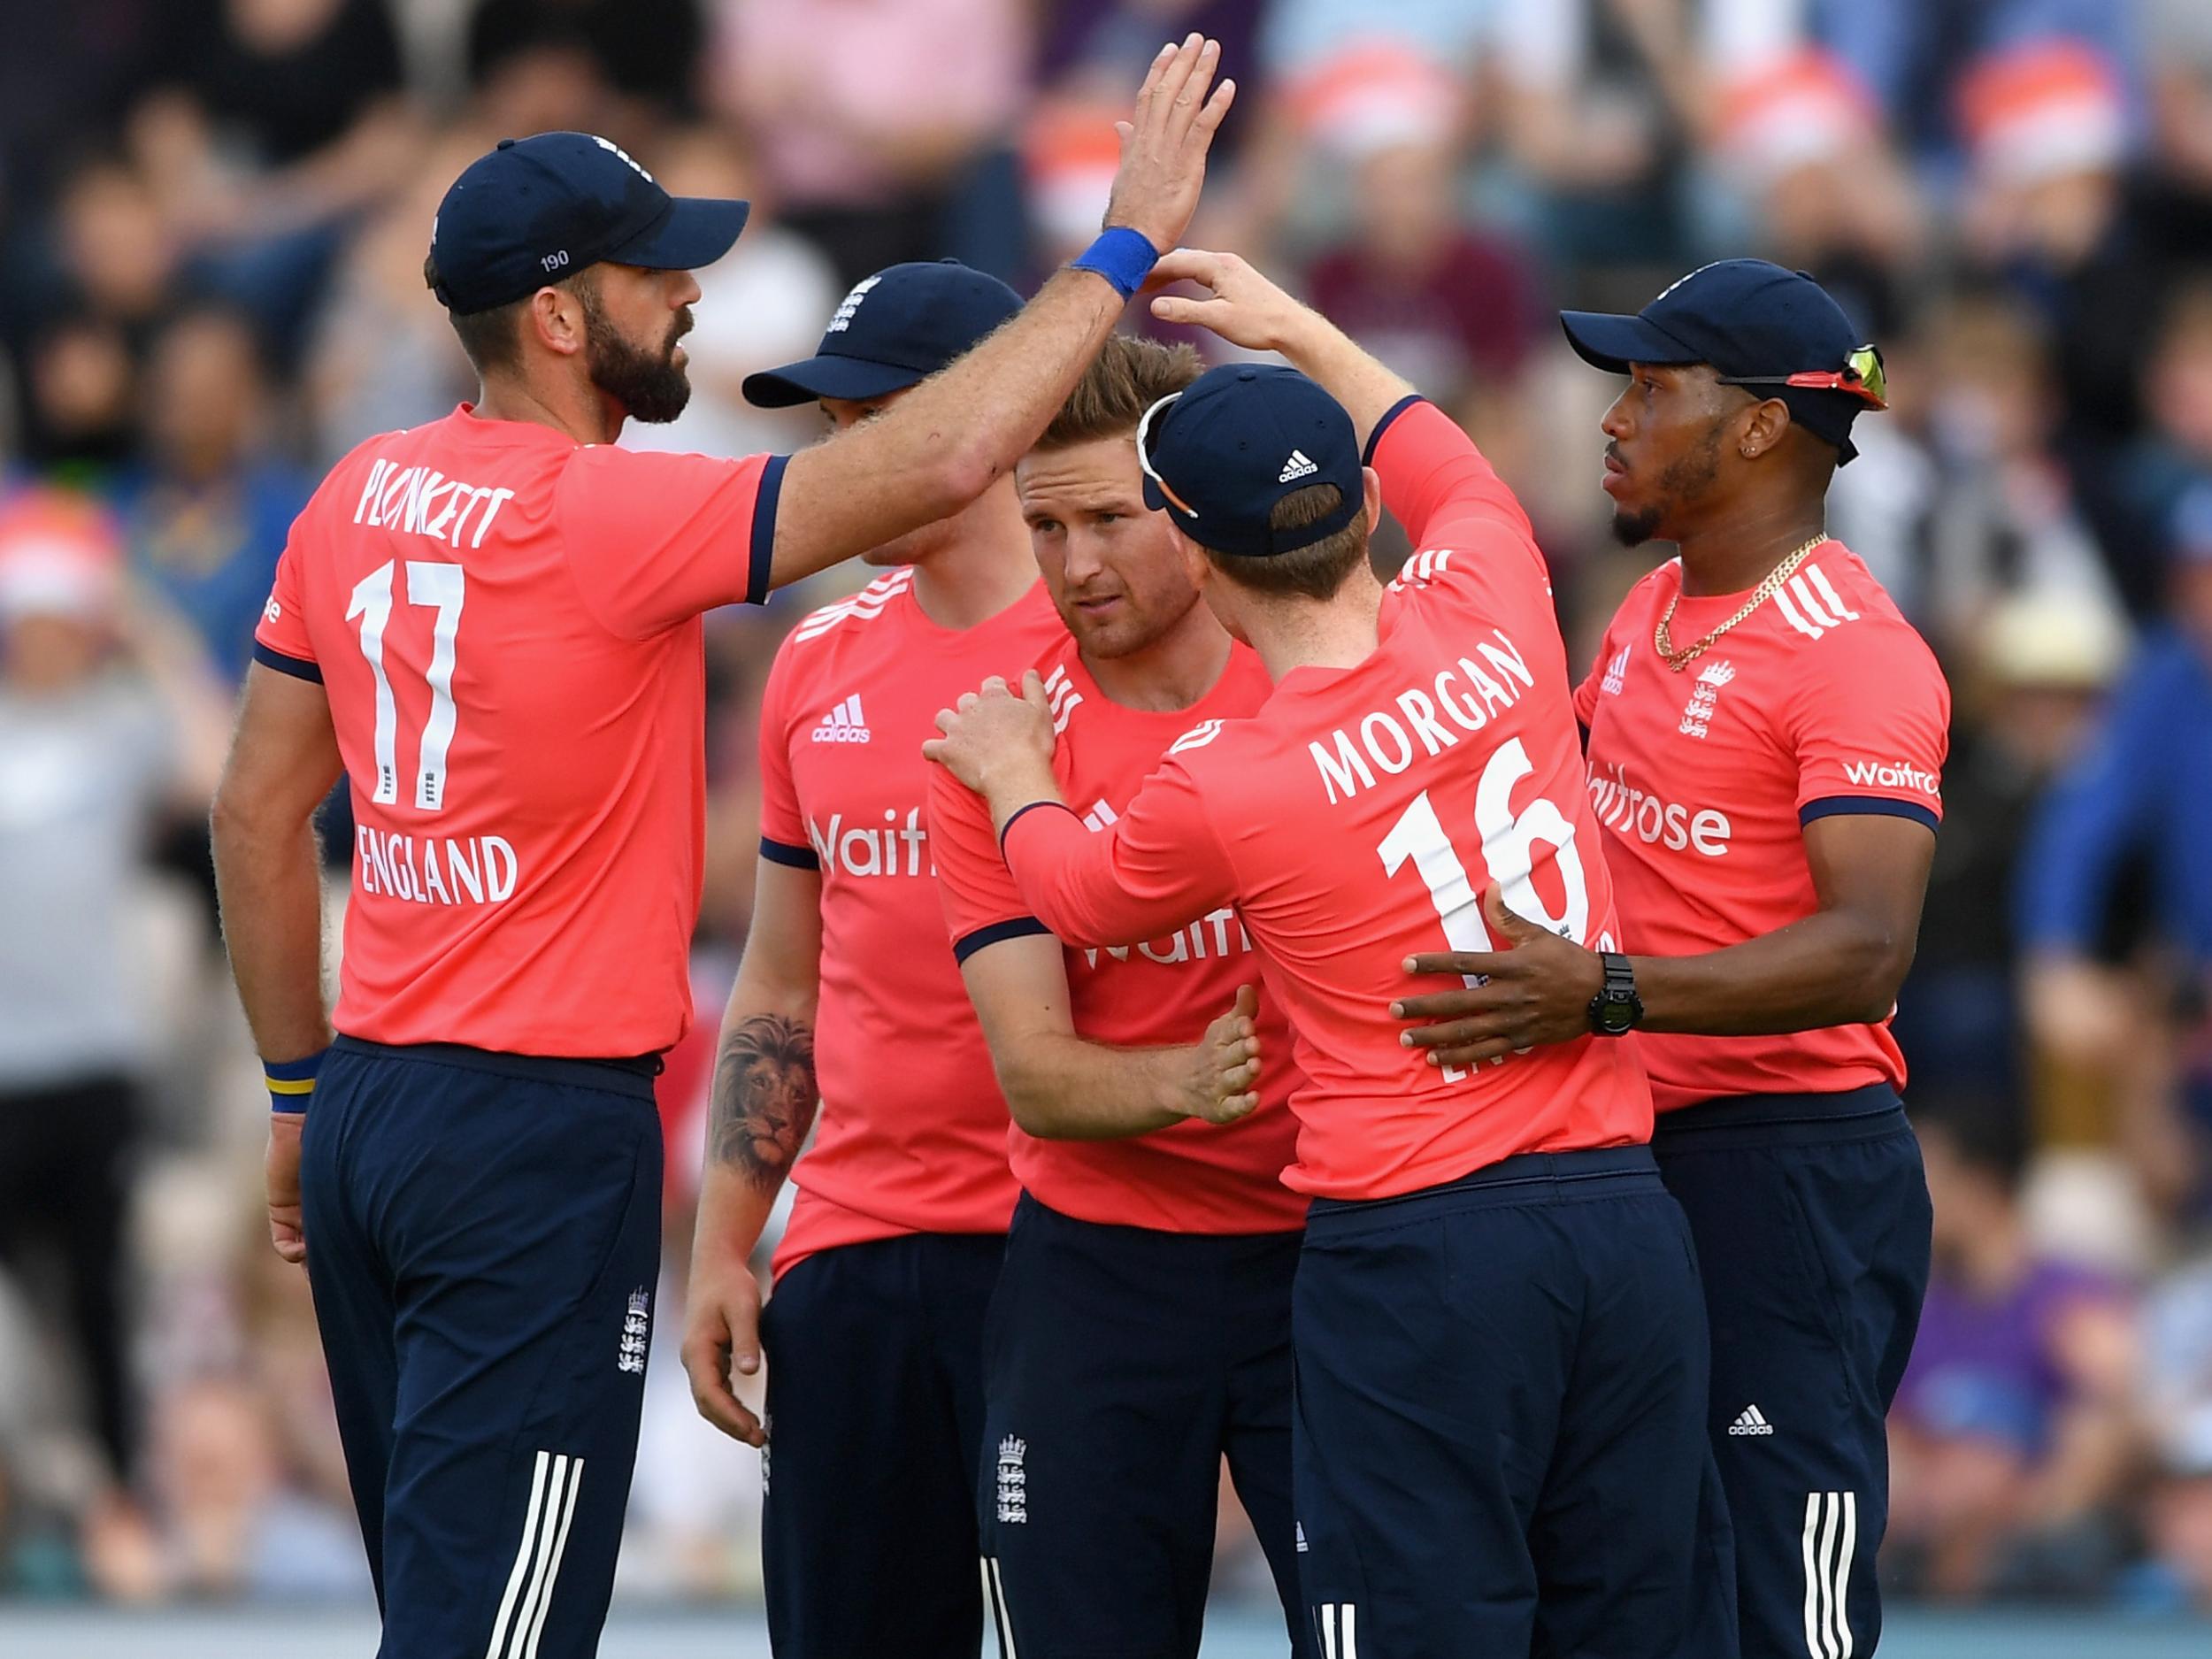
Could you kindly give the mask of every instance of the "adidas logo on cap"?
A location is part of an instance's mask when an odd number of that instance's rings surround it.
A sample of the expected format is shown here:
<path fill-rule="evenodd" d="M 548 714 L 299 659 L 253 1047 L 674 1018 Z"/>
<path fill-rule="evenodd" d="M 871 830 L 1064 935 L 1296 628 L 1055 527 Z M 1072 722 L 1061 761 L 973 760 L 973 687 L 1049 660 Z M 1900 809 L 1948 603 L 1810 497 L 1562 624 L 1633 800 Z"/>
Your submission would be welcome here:
<path fill-rule="evenodd" d="M 859 697 L 856 692 L 833 706 L 811 733 L 813 742 L 867 743 L 872 741 L 872 734 L 864 718 Z"/>
<path fill-rule="evenodd" d="M 1279 483 L 1287 483 L 1319 472 L 1318 466 L 1299 449 L 1294 449 L 1279 475 Z"/>
<path fill-rule="evenodd" d="M 1776 1430 L 1755 1404 L 1747 1406 L 1731 1425 L 1727 1432 L 1732 1436 L 1771 1436 Z"/>

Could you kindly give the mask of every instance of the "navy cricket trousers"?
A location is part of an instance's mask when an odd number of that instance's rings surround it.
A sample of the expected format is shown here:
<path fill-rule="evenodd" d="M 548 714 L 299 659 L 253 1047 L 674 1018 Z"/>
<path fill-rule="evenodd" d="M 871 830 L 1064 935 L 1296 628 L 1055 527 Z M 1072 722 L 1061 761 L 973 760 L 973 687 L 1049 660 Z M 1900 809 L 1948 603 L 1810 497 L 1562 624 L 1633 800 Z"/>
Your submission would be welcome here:
<path fill-rule="evenodd" d="M 1292 1494 L 1291 1300 L 1302 1237 L 1297 1232 L 1215 1237 L 1091 1223 L 1058 1212 L 1025 1193 L 1018 1203 L 985 1335 L 986 1418 L 979 1500 L 1002 1659 L 1194 1659 L 1201 1644 L 1225 1461 L 1275 1578 L 1298 1659 L 1318 1659 L 1298 1586 Z"/>
<path fill-rule="evenodd" d="M 1895 1091 L 1878 1085 L 1841 1094 L 1724 1098 L 1661 1114 L 1653 1146 L 1663 1178 L 1687 1217 L 1696 1244 L 1711 1320 L 1713 1389 L 1707 1425 L 1725 1488 L 1734 1535 L 1741 1647 L 1745 1659 L 1868 1659 L 1881 1630 L 1875 1556 L 1886 1528 L 1888 1482 L 1886 1418 L 1913 1346 L 1930 1269 L 1932 1213 L 1918 1145 Z"/>
<path fill-rule="evenodd" d="M 308 1270 L 353 1492 L 384 1622 L 380 1659 L 589 1659 L 605 1617 L 634 1457 L 659 1244 L 662 1140 L 649 1079 L 658 1063 L 532 1059 L 438 1044 L 393 1048 L 341 1037 L 323 1068 L 303 1130 L 301 1172 Z"/>
<path fill-rule="evenodd" d="M 1313 1203 L 1294 1291 L 1294 1483 L 1305 1590 L 1324 1659 L 1731 1659 L 1734 1650 L 1726 1514 L 1703 1426 L 1709 1384 L 1705 1316 L 1688 1227 L 1642 1146 L 1512 1156 L 1450 1184 L 1384 1201 Z"/>

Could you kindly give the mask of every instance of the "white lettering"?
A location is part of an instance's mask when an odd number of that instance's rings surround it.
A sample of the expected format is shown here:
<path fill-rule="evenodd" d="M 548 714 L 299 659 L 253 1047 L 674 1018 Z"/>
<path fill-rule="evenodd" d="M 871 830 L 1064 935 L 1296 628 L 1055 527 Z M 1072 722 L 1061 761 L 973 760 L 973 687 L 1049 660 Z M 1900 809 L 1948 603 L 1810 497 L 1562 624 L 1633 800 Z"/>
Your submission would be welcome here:
<path fill-rule="evenodd" d="M 1360 728 L 1361 739 L 1369 754 L 1385 772 L 1394 774 L 1402 772 L 1410 764 L 1413 754 L 1412 746 L 1405 733 L 1388 714 L 1378 711 L 1363 717 Z M 1394 743 L 1396 757 L 1393 761 L 1378 742 L 1375 733 L 1379 726 L 1387 731 Z"/>
<path fill-rule="evenodd" d="M 1434 706 L 1425 693 L 1415 688 L 1410 688 L 1398 695 L 1396 701 L 1431 757 L 1439 754 L 1441 749 L 1456 745 L 1457 737 L 1436 721 Z"/>
<path fill-rule="evenodd" d="M 1333 760 L 1318 741 L 1309 741 L 1309 750 L 1324 780 L 1329 805 L 1351 797 L 1362 787 L 1373 787 L 1375 777 L 1344 731 L 1339 730 L 1333 733 L 1337 747 Z"/>
<path fill-rule="evenodd" d="M 355 525 L 360 524 L 376 499 L 382 479 L 392 465 L 388 460 L 379 458 L 374 461 L 353 518 Z"/>
<path fill-rule="evenodd" d="M 435 840 L 426 837 L 424 848 L 424 872 L 426 895 L 445 904 L 452 904 L 454 901 L 440 872 Z"/>
<path fill-rule="evenodd" d="M 489 895 L 494 902 L 503 902 L 510 897 L 515 889 L 519 864 L 513 847 L 503 838 L 495 835 L 488 835 L 480 839 L 484 850 L 484 864 Z M 504 862 L 503 871 L 499 867 L 503 857 Z"/>
<path fill-rule="evenodd" d="M 1691 845 L 1701 855 L 1717 857 L 1725 856 L 1731 828 L 1727 817 L 1716 810 L 1705 809 L 1698 811 L 1692 819 L 1690 832 Z"/>
<path fill-rule="evenodd" d="M 448 874 L 452 879 L 457 891 L 465 887 L 472 902 L 482 903 L 484 894 L 475 843 L 463 844 L 448 838 L 445 843 Z"/>
<path fill-rule="evenodd" d="M 1466 731 L 1478 733 L 1487 722 L 1488 713 L 1463 693 L 1455 694 L 1448 686 L 1453 675 L 1448 668 L 1436 675 L 1435 687 L 1437 701 L 1450 718 Z"/>
<path fill-rule="evenodd" d="M 1486 643 L 1479 643 L 1476 649 L 1506 680 L 1519 679 L 1525 688 L 1533 689 L 1534 680 L 1523 657 L 1509 637 L 1501 630 L 1494 628 L 1492 632 L 1502 649 L 1495 648 Z"/>
<path fill-rule="evenodd" d="M 1639 788 L 1627 781 L 1624 767 L 1617 764 L 1590 774 L 1588 787 L 1594 810 L 1601 825 L 1624 837 L 1633 837 L 1647 843 L 1663 843 L 1671 850 L 1693 850 L 1705 857 L 1725 856 L 1732 827 L 1725 815 L 1714 809 L 1694 809 Z"/>

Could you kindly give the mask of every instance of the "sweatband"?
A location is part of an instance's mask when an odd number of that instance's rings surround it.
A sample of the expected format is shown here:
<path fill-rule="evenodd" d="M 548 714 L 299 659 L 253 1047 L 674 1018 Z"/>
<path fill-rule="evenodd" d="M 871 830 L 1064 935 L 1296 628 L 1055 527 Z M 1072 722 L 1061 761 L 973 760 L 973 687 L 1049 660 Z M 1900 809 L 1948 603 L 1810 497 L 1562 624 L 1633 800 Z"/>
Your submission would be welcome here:
<path fill-rule="evenodd" d="M 1094 272 L 1108 280 L 1125 301 L 1134 295 L 1161 256 L 1142 234 L 1125 226 L 1106 228 L 1083 253 L 1070 262 L 1070 268 Z"/>
<path fill-rule="evenodd" d="M 303 1113 L 307 1109 L 321 1064 L 328 1052 L 326 1048 L 303 1058 L 282 1062 L 264 1062 L 265 1076 L 274 1112 Z"/>

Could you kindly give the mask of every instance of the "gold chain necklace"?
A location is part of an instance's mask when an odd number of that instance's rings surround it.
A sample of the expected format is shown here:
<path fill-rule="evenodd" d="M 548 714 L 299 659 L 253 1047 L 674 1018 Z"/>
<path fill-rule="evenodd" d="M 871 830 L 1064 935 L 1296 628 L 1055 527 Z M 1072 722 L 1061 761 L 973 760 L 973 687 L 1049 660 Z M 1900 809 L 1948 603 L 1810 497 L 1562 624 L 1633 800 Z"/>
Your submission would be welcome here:
<path fill-rule="evenodd" d="M 1768 574 L 1738 611 L 1708 633 L 1704 637 L 1678 653 L 1671 646 L 1671 626 L 1682 594 L 1678 587 L 1654 630 L 1654 647 L 1664 666 L 1678 673 L 1713 645 L 1721 636 L 1747 618 L 1790 578 L 1814 549 L 1832 538 L 1823 531 L 1793 551 Z"/>

